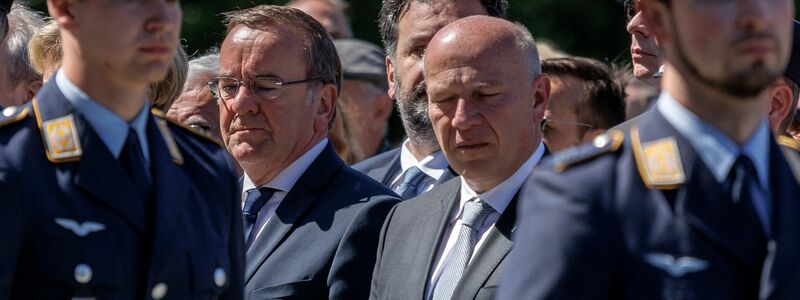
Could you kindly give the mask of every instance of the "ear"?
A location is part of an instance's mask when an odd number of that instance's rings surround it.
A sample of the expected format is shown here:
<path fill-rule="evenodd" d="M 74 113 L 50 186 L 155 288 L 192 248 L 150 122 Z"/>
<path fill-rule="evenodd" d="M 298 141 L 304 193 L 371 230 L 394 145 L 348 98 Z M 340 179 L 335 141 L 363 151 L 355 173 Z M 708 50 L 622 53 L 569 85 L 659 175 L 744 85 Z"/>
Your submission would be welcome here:
<path fill-rule="evenodd" d="M 780 125 L 791 109 L 795 109 L 791 107 L 792 101 L 792 93 L 791 88 L 787 85 L 782 83 L 772 87 L 769 92 L 769 100 L 770 102 L 768 116 L 770 127 L 775 131 Z"/>
<path fill-rule="evenodd" d="M 318 97 L 319 99 L 316 103 L 316 110 L 315 127 L 318 129 L 328 130 L 330 120 L 334 117 L 335 109 L 338 98 L 337 89 L 335 85 L 331 83 L 326 83 L 321 88 Z"/>
<path fill-rule="evenodd" d="M 541 74 L 534 79 L 531 85 L 534 95 L 534 101 L 533 105 L 534 111 L 534 121 L 538 122 L 542 120 L 549 101 L 550 94 L 551 90 L 551 86 L 549 78 L 546 74 Z"/>
<path fill-rule="evenodd" d="M 58 23 L 61 28 L 72 29 L 74 25 L 75 18 L 71 10 L 72 9 L 71 5 L 73 1 L 71 0 L 47 0 L 48 11 L 51 17 Z"/>
<path fill-rule="evenodd" d="M 668 41 L 671 37 L 669 29 L 671 20 L 667 19 L 670 10 L 666 3 L 661 0 L 640 0 L 640 7 L 642 14 L 641 16 L 645 18 L 652 28 L 651 29 L 661 47 L 664 41 Z"/>
<path fill-rule="evenodd" d="M 397 87 L 395 85 L 395 76 L 394 69 L 391 58 L 387 55 L 385 58 L 386 71 L 388 83 L 389 88 L 387 93 L 390 99 L 395 99 L 396 91 Z"/>
<path fill-rule="evenodd" d="M 26 93 L 26 99 L 32 99 L 41 88 L 43 84 L 43 80 L 35 80 L 30 82 L 29 81 Z"/>

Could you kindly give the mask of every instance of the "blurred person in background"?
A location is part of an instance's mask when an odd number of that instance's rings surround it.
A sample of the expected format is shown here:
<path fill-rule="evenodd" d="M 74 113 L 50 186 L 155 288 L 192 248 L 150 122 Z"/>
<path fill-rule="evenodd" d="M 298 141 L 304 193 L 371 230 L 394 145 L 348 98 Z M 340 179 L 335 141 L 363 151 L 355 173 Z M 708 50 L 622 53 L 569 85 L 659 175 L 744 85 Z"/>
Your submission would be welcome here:
<path fill-rule="evenodd" d="M 353 34 L 350 24 L 345 14 L 347 7 L 347 3 L 342 0 L 291 0 L 285 6 L 296 8 L 304 12 L 320 22 L 333 39 L 352 38 Z"/>
<path fill-rule="evenodd" d="M 30 65 L 28 54 L 28 44 L 31 38 L 45 23 L 42 14 L 20 3 L 14 3 L 11 7 L 8 17 L 9 31 L 0 44 L 0 77 L 0 108 L 20 105 L 31 100 L 42 86 L 42 78 Z"/>
<path fill-rule="evenodd" d="M 208 85 L 209 80 L 218 74 L 219 70 L 219 54 L 217 49 L 212 49 L 207 53 L 188 62 L 188 70 L 182 92 L 167 112 L 167 116 L 177 122 L 201 132 L 205 133 L 221 144 L 222 141 L 219 124 L 219 110 L 217 99 L 211 92 Z"/>
<path fill-rule="evenodd" d="M 347 163 L 351 165 L 373 156 L 390 150 L 390 145 L 385 138 L 388 119 L 392 111 L 392 102 L 387 93 L 386 71 L 384 63 L 385 54 L 379 47 L 365 41 L 353 39 L 340 39 L 334 41 L 342 61 L 343 71 L 343 78 L 342 89 L 337 105 L 337 115 L 334 126 L 330 134 L 331 140 L 340 157 Z"/>
<path fill-rule="evenodd" d="M 633 76 L 637 79 L 647 83 L 660 90 L 660 79 L 662 72 L 663 60 L 660 53 L 659 44 L 652 30 L 652 26 L 641 12 L 639 6 L 640 0 L 625 0 L 623 4 L 626 21 L 627 22 L 626 29 L 631 36 L 630 50 Z"/>
<path fill-rule="evenodd" d="M 550 100 L 544 117 L 542 129 L 544 142 L 553 153 L 567 148 L 587 142 L 604 133 L 607 129 L 617 125 L 625 120 L 625 108 L 623 87 L 614 79 L 608 67 L 601 62 L 592 59 L 575 57 L 544 60 L 541 65 L 542 72 L 550 78 L 551 86 Z"/>
<path fill-rule="evenodd" d="M 152 102 L 152 107 L 166 113 L 174 102 L 180 95 L 186 80 L 188 65 L 188 58 L 183 46 L 179 44 L 175 55 L 172 60 L 166 76 L 160 81 L 154 84 L 151 84 L 148 93 L 148 97 Z"/>

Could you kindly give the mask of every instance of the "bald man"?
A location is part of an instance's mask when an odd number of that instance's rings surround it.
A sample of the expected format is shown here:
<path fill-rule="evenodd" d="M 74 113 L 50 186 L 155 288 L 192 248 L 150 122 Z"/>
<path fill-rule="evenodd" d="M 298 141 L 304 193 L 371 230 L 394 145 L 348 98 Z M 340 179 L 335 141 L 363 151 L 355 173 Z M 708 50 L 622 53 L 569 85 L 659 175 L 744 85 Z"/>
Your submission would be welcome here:
<path fill-rule="evenodd" d="M 373 276 L 371 299 L 493 299 L 500 272 L 505 263 L 505 258 L 512 245 L 510 236 L 515 220 L 515 207 L 517 191 L 546 151 L 541 141 L 540 124 L 548 101 L 550 85 L 546 76 L 541 76 L 541 67 L 533 38 L 527 30 L 502 19 L 485 16 L 473 16 L 456 21 L 442 28 L 430 42 L 424 63 L 424 75 L 427 83 L 428 111 L 439 145 L 452 168 L 462 176 L 458 179 L 449 181 L 418 197 L 395 206 L 383 227 L 376 266 Z"/>

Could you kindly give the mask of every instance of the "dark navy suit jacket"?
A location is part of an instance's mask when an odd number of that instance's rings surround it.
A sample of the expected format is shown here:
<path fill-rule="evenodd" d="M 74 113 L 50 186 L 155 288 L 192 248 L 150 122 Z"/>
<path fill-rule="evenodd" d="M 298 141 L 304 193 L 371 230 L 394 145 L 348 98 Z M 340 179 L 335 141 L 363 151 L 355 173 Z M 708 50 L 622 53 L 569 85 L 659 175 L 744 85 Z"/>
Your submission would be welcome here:
<path fill-rule="evenodd" d="M 389 211 L 399 200 L 396 194 L 382 185 L 345 165 L 329 144 L 304 173 L 281 202 L 261 233 L 247 252 L 246 279 L 246 299 L 367 299 L 369 292 L 370 278 L 373 270 L 380 229 Z"/>
<path fill-rule="evenodd" d="M 766 262 L 762 265 L 749 261 L 740 246 L 750 242 L 732 229 L 735 222 L 722 208 L 727 198 L 726 193 L 687 141 L 655 110 L 651 110 L 628 128 L 638 130 L 641 144 L 670 137 L 676 140 L 686 178 L 683 183 L 659 188 L 647 188 L 633 151 L 636 141 L 630 141 L 632 135 L 610 132 L 611 142 L 585 146 L 554 157 L 547 167 L 541 167 L 531 176 L 522 191 L 518 229 L 515 234 L 515 248 L 501 288 L 499 299 L 759 299 L 800 299 L 800 193 L 797 152 L 781 147 L 772 140 L 770 147 L 770 180 L 773 205 L 772 222 L 773 233 Z M 764 278 L 757 278 L 763 268 Z"/>
<path fill-rule="evenodd" d="M 356 170 L 363 173 L 386 186 L 391 188 L 392 180 L 397 177 L 401 169 L 400 157 L 402 148 L 398 147 L 367 159 L 352 166 Z M 438 180 L 437 184 L 443 183 L 459 175 L 449 167 Z"/>
<path fill-rule="evenodd" d="M 124 171 L 94 130 L 63 96 L 53 80 L 32 101 L 1 121 L 0 132 L 0 207 L 0 299 L 67 299 L 74 296 L 95 297 L 99 299 L 149 299 L 160 294 L 172 299 L 242 299 L 244 258 L 240 198 L 232 161 L 222 147 L 183 128 L 169 123 L 160 116 L 149 115 L 146 128 L 151 161 L 153 190 L 149 200 L 153 203 L 148 210 Z M 63 137 L 74 137 L 82 151 L 65 158 L 52 156 L 45 144 L 46 140 L 57 142 L 61 150 L 75 149 L 76 145 Z M 67 127 L 56 129 L 41 125 L 59 118 L 72 115 L 74 132 Z"/>

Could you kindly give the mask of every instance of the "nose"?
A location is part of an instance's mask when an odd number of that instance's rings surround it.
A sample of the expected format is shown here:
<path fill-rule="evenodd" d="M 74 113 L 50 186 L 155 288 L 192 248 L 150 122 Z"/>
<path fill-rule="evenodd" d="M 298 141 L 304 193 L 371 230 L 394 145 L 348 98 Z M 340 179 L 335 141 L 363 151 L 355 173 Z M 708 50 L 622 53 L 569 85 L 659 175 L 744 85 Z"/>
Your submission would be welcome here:
<path fill-rule="evenodd" d="M 148 18 L 146 19 L 145 28 L 148 32 L 157 33 L 161 34 L 172 31 L 176 32 L 179 31 L 182 18 L 182 12 L 178 1 L 174 0 L 157 0 L 155 1 L 148 1 L 150 4 L 147 9 L 148 15 L 147 13 Z"/>
<path fill-rule="evenodd" d="M 459 99 L 456 105 L 456 110 L 454 114 L 453 118 L 451 122 L 453 128 L 460 130 L 466 130 L 471 128 L 480 124 L 480 117 L 478 111 L 475 106 L 471 101 L 464 99 Z"/>
<path fill-rule="evenodd" d="M 626 26 L 626 30 L 632 35 L 637 35 L 645 37 L 651 36 L 652 32 L 650 31 L 649 24 L 641 12 L 637 12 L 637 13 Z"/>
<path fill-rule="evenodd" d="M 259 106 L 257 96 L 252 93 L 250 88 L 248 88 L 246 84 L 239 87 L 239 88 L 235 97 L 225 101 L 226 107 L 237 114 L 244 115 L 251 115 L 255 114 L 259 112 Z"/>
<path fill-rule="evenodd" d="M 739 9 L 739 14 L 738 23 L 739 27 L 751 31 L 762 31 L 767 29 L 769 25 L 769 20 L 770 16 L 775 16 L 775 14 L 770 14 L 770 9 L 774 9 L 768 1 L 760 0 L 746 0 L 741 2 Z"/>

